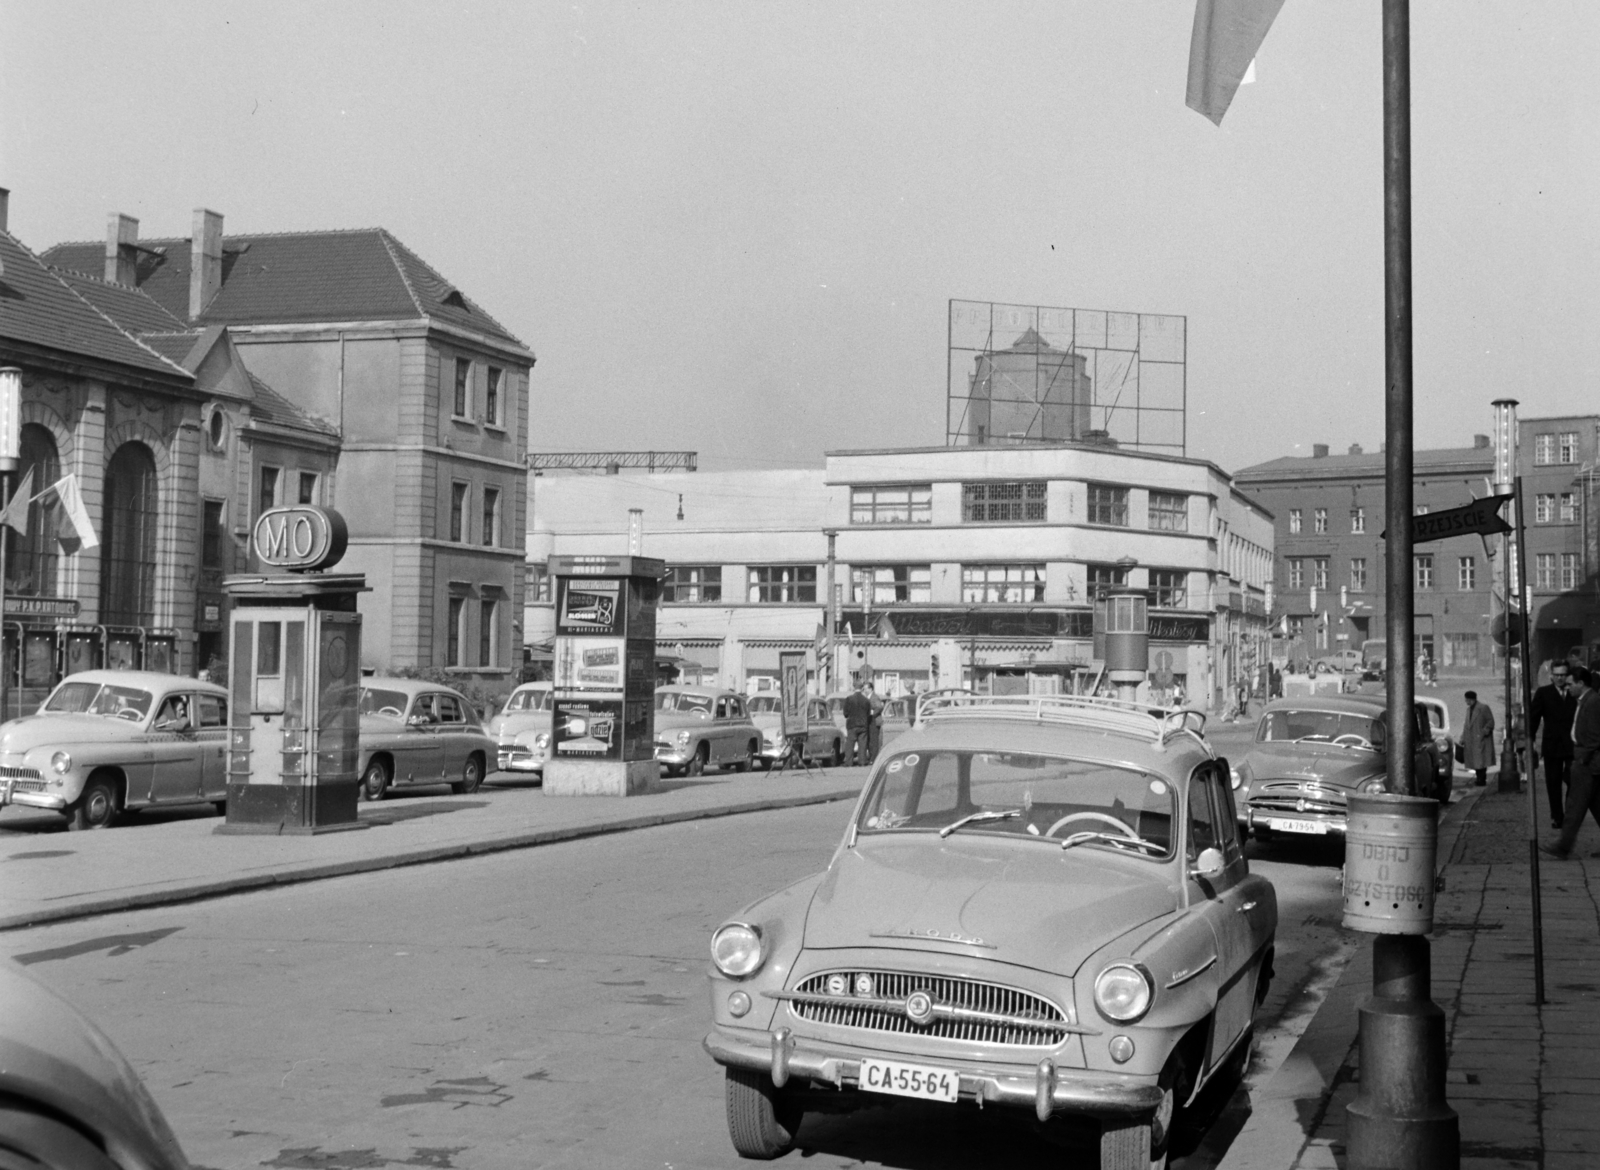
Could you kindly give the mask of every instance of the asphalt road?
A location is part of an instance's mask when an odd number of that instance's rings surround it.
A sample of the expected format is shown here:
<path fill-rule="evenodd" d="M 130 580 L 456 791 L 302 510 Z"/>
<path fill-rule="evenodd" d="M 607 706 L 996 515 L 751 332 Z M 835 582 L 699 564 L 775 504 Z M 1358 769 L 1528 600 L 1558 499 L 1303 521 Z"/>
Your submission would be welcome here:
<path fill-rule="evenodd" d="M 720 1071 L 699 1048 L 707 1025 L 704 972 L 709 930 L 746 901 L 825 865 L 848 810 L 825 805 L 676 825 L 481 858 L 345 878 L 181 906 L 7 933 L 3 949 L 96 1018 L 141 1071 L 197 1166 L 227 1170 L 261 1167 L 346 1170 L 378 1168 L 727 1167 L 742 1165 L 726 1140 Z M 1030 1117 L 906 1102 L 847 1115 L 808 1117 L 789 1162 L 815 1167 L 886 1166 L 931 1170 L 961 1167 L 1095 1165 L 1067 1131 L 1036 1135 Z M 1278 967 L 1254 1076 L 1276 1067 L 1314 1004 L 1302 989 L 1330 981 L 1329 957 L 1339 955 L 1337 852 L 1306 858 L 1252 846 L 1253 864 L 1277 884 L 1281 913 Z M 1243 1118 L 1241 1094 L 1200 1149 L 1174 1164 L 1188 1170 L 1212 1165 Z"/>

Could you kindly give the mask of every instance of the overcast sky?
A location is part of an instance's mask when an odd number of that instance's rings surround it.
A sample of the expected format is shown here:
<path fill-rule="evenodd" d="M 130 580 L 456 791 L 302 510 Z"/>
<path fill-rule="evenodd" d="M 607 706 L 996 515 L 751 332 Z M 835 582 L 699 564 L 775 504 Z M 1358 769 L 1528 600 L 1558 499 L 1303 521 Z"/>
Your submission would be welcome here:
<path fill-rule="evenodd" d="M 143 236 L 188 235 L 193 207 L 222 211 L 229 233 L 385 225 L 533 348 L 532 449 L 694 449 L 706 468 L 817 465 L 826 449 L 943 443 L 949 298 L 1182 314 L 1188 318 L 1189 453 L 1232 469 L 1282 455 L 1381 442 L 1383 373 L 1380 23 L 1378 3 L 1288 0 L 1221 130 L 1184 106 L 1191 0 L 917 3 L 263 3 L 0 0 L 0 185 L 12 189 L 10 230 L 37 251 L 64 239 L 103 239 L 108 211 L 138 216 Z M 1600 6 L 1586 0 L 1417 0 L 1412 4 L 1417 445 L 1464 445 L 1490 427 L 1489 400 L 1510 393 L 1532 414 L 1595 410 L 1599 314 Z"/>

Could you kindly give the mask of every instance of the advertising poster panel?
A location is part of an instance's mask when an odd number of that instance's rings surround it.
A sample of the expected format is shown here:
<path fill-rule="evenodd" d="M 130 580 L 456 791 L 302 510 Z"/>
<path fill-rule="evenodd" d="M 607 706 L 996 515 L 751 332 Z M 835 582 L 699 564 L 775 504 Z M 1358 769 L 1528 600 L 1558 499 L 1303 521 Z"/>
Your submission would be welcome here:
<path fill-rule="evenodd" d="M 558 696 L 553 701 L 552 737 L 554 754 L 558 757 L 604 760 L 622 760 L 624 711 L 622 698 L 577 698 Z"/>
<path fill-rule="evenodd" d="M 808 729 L 807 676 L 805 652 L 779 652 L 779 665 L 781 696 L 781 733 L 786 737 L 806 734 Z"/>

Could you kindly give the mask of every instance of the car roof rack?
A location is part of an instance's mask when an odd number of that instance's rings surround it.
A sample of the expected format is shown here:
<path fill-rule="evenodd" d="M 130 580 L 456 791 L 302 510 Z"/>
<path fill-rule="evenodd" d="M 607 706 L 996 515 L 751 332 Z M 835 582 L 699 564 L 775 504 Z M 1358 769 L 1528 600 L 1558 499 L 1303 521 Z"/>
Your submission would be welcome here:
<path fill-rule="evenodd" d="M 1160 749 L 1177 736 L 1191 736 L 1202 743 L 1206 714 L 1193 708 L 1156 706 L 1107 697 L 1080 695 L 985 695 L 962 691 L 941 691 L 922 695 L 916 713 L 917 724 L 956 718 L 985 718 L 1068 725 L 1086 729 L 1113 732 L 1148 740 Z"/>

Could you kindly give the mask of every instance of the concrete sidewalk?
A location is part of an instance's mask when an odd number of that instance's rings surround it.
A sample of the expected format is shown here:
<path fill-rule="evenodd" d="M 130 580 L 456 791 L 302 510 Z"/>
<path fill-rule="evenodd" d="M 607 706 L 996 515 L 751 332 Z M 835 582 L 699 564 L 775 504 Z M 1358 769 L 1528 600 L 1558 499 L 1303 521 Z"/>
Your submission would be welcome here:
<path fill-rule="evenodd" d="M 366 830 L 310 836 L 215 835 L 220 817 L 170 819 L 141 825 L 137 816 L 110 832 L 0 832 L 0 930 L 343 875 L 527 847 L 683 821 L 855 798 L 864 780 L 866 768 L 813 769 L 811 775 L 759 773 L 664 781 L 662 793 L 625 798 L 548 796 L 528 783 L 496 784 L 497 776 L 472 796 L 452 796 L 443 788 L 400 794 L 359 808 Z M 14 823 L 14 808 L 0 824 Z"/>
<path fill-rule="evenodd" d="M 1471 1170 L 1577 1170 L 1600 1165 L 1600 1063 L 1590 1055 L 1600 1048 L 1600 860 L 1588 858 L 1600 841 L 1591 821 L 1570 861 L 1540 856 L 1545 1004 L 1536 1005 L 1526 793 L 1501 794 L 1491 787 L 1473 790 L 1448 812 L 1441 826 L 1440 851 L 1447 885 L 1436 901 L 1432 946 L 1433 1000 L 1445 1011 L 1449 1052 L 1447 1097 L 1460 1118 L 1462 1166 Z M 1371 990 L 1371 936 L 1360 935 L 1361 948 L 1284 1065 L 1252 1095 L 1252 1115 L 1221 1164 L 1222 1170 L 1330 1170 L 1345 1167 L 1346 1107 L 1358 1093 L 1357 1008 Z M 1548 839 L 1544 816 L 1541 784 L 1541 839 Z"/>

